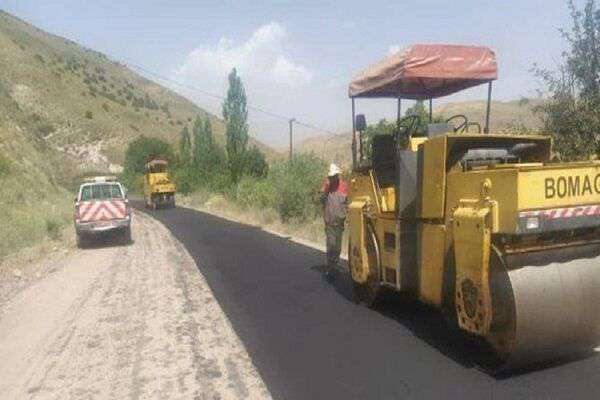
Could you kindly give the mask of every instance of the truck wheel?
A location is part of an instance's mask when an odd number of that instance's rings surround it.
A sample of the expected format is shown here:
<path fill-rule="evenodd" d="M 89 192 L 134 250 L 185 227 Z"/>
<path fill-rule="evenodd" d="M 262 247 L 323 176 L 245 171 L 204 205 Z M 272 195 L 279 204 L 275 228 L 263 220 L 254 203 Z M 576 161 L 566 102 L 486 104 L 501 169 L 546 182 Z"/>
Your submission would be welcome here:
<path fill-rule="evenodd" d="M 81 234 L 77 233 L 76 234 L 76 246 L 81 249 L 84 249 L 87 245 L 87 241 Z"/>
<path fill-rule="evenodd" d="M 381 298 L 382 293 L 384 289 L 381 283 L 380 274 L 381 266 L 379 248 L 375 234 L 370 225 L 367 225 L 366 240 L 366 246 L 369 271 L 367 281 L 363 283 L 356 282 L 353 278 L 354 291 L 358 300 L 373 308 L 378 303 Z M 351 244 L 349 243 L 349 255 L 351 250 Z M 349 256 L 349 265 L 352 258 Z"/>
<path fill-rule="evenodd" d="M 123 240 L 125 244 L 130 244 L 132 241 L 131 227 L 130 226 L 126 228 L 123 233 Z"/>

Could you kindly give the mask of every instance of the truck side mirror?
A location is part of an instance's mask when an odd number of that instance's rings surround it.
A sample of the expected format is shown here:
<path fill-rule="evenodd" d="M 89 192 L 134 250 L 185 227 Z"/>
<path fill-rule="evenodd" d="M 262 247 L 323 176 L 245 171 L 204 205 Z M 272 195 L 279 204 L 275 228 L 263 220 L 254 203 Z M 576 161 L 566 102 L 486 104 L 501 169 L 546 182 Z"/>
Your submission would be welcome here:
<path fill-rule="evenodd" d="M 360 132 L 362 132 L 367 129 L 365 128 L 367 127 L 365 115 L 363 114 L 357 114 L 355 118 L 355 129 Z"/>

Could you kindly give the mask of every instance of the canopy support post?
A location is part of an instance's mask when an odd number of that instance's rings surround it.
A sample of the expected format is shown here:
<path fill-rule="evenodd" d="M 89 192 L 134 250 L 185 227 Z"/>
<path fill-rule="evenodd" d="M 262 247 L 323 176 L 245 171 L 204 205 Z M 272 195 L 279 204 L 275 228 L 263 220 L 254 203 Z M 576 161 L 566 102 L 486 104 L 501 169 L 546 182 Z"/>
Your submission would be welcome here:
<path fill-rule="evenodd" d="M 429 100 L 429 123 L 432 123 L 433 121 L 433 102 L 431 97 Z"/>
<path fill-rule="evenodd" d="M 397 101 L 397 124 L 399 123 L 401 118 L 402 112 L 402 98 L 398 98 Z"/>
<path fill-rule="evenodd" d="M 357 168 L 356 167 L 356 136 L 355 115 L 355 100 L 353 96 L 352 98 L 352 150 L 352 161 L 353 169 Z"/>
<path fill-rule="evenodd" d="M 488 84 L 488 95 L 487 102 L 486 117 L 484 133 L 488 134 L 489 132 L 490 115 L 491 105 L 492 88 L 492 84 L 491 80 Z"/>

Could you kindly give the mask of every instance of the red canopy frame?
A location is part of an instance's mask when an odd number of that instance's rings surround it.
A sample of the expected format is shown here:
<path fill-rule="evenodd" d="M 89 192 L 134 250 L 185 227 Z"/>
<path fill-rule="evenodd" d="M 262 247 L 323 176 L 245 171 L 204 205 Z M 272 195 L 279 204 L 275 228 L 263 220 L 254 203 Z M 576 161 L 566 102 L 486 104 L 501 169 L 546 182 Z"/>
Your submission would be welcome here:
<path fill-rule="evenodd" d="M 497 65 L 494 52 L 486 47 L 431 44 L 433 45 L 417 44 L 395 54 L 389 56 L 377 63 L 370 66 L 357 75 L 349 85 L 349 98 L 398 98 L 418 100 L 426 100 L 449 95 L 468 88 L 492 81 L 497 79 Z"/>
<path fill-rule="evenodd" d="M 389 56 L 359 73 L 350 83 L 348 93 L 352 101 L 353 137 L 353 164 L 356 164 L 355 98 L 398 98 L 397 119 L 401 118 L 401 99 L 429 100 L 429 115 L 432 120 L 432 99 L 449 95 L 468 88 L 488 83 L 488 97 L 484 132 L 489 133 L 489 123 L 492 87 L 492 82 L 498 78 L 498 70 L 495 53 L 488 47 L 436 44 L 416 44 Z"/>

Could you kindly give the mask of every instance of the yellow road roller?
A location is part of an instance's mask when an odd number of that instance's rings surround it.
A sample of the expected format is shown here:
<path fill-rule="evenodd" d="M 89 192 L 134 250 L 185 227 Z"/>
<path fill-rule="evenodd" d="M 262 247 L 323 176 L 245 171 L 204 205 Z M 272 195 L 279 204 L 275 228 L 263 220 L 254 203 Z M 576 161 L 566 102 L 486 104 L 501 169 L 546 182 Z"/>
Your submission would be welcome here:
<path fill-rule="evenodd" d="M 145 165 L 144 182 L 144 198 L 146 207 L 156 209 L 160 207 L 175 207 L 175 197 L 176 187 L 172 180 L 168 171 L 168 161 L 163 158 L 154 158 L 149 160 Z"/>
<path fill-rule="evenodd" d="M 366 303 L 374 304 L 386 288 L 406 293 L 444 312 L 463 330 L 486 340 L 495 356 L 494 370 L 509 369 L 536 364 L 591 350 L 600 343 L 600 313 L 596 308 L 600 301 L 600 163 L 596 161 L 570 162 L 553 162 L 552 139 L 546 136 L 489 133 L 492 82 L 498 78 L 495 52 L 485 47 L 445 45 L 414 45 L 371 66 L 356 76 L 349 86 L 353 120 L 353 168 L 349 188 L 349 268 L 357 295 Z M 482 124 L 463 115 L 450 116 L 445 122 L 431 123 L 433 100 L 477 85 L 487 85 L 487 113 Z M 366 117 L 356 113 L 357 103 L 369 98 L 392 98 L 398 106 L 395 134 L 365 137 Z M 429 101 L 429 123 L 414 115 L 401 118 L 402 99 Z M 416 127 L 427 125 L 426 133 Z"/>

